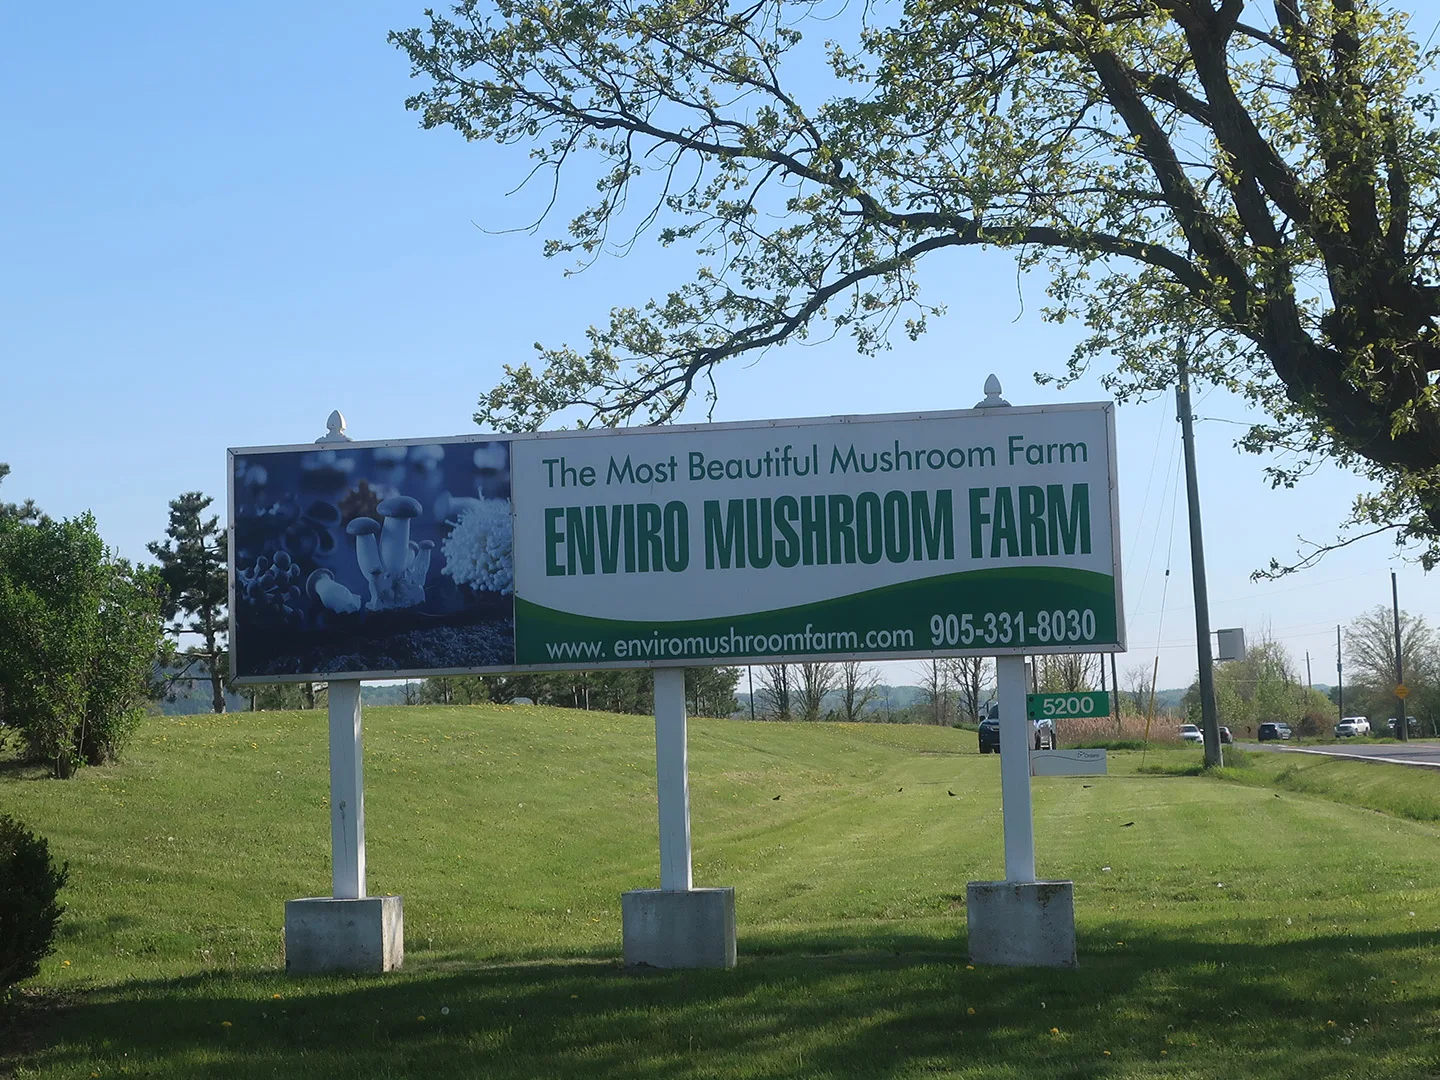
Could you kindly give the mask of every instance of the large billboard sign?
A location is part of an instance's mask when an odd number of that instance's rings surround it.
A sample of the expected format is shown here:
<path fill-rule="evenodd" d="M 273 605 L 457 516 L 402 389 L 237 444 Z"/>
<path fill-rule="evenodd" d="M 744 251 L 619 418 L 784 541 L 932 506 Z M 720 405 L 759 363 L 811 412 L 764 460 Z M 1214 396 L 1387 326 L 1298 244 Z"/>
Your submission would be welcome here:
<path fill-rule="evenodd" d="M 346 675 L 353 678 L 446 673 L 1123 650 L 1112 404 L 1103 403 L 857 417 L 230 450 L 232 665 L 240 683 Z"/>

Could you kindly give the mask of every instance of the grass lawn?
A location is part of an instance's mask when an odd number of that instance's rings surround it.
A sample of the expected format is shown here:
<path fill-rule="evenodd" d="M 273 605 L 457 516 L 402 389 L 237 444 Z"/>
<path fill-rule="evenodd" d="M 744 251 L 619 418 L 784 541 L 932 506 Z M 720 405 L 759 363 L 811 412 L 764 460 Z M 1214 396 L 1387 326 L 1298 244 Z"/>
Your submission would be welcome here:
<path fill-rule="evenodd" d="M 736 886 L 742 959 L 734 972 L 625 972 L 620 966 L 620 892 L 658 885 L 651 720 L 532 707 L 367 709 L 367 830 L 370 892 L 405 895 L 405 970 L 374 978 L 287 978 L 283 972 L 282 901 L 329 892 L 327 781 L 324 713 L 152 718 L 122 765 L 58 783 L 0 761 L 0 810 L 26 819 L 72 867 L 59 949 L 30 985 L 24 1023 L 0 1031 L 0 1072 L 22 1077 L 988 1077 L 1435 1078 L 1440 1070 L 1440 814 L 1440 777 L 1381 765 L 1356 765 L 1400 813 L 1380 813 L 1330 797 L 1349 782 L 1340 770 L 1310 794 L 1260 761 L 1225 770 L 1235 782 L 1184 775 L 1194 748 L 1140 754 L 1112 753 L 1112 776 L 1034 781 L 1039 873 L 1074 879 L 1081 967 L 1070 973 L 966 966 L 964 884 L 1003 875 L 998 758 L 976 754 L 974 733 L 923 727 L 691 721 L 690 756 L 696 884 Z"/>
<path fill-rule="evenodd" d="M 1366 809 L 1379 811 L 1430 823 L 1440 822 L 1440 773 L 1430 768 L 1402 768 L 1379 763 L 1343 758 L 1270 752 L 1264 753 L 1237 751 L 1242 768 L 1224 770 L 1225 777 L 1242 783 L 1267 785 L 1294 792 L 1318 795 Z M 1226 766 L 1237 753 L 1226 748 Z"/>

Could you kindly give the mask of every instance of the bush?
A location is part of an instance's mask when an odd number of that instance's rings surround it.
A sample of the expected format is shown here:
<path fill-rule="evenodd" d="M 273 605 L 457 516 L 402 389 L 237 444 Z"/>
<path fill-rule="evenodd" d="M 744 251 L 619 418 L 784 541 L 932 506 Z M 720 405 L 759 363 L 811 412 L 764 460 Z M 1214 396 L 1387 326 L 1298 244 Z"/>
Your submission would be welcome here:
<path fill-rule="evenodd" d="M 1301 737 L 1312 738 L 1331 734 L 1335 721 L 1334 716 L 1314 710 L 1305 713 L 1295 725 L 1295 733 Z"/>
<path fill-rule="evenodd" d="M 68 875 L 68 864 L 56 867 L 51 859 L 46 841 L 9 816 L 0 814 L 0 999 L 15 984 L 38 973 L 40 961 L 53 951 L 53 940 L 62 910 L 57 901 L 57 895 Z"/>
<path fill-rule="evenodd" d="M 101 764 L 113 759 L 138 722 L 149 694 L 149 680 L 163 635 L 161 612 L 163 592 L 157 573 L 115 557 L 102 543 L 91 515 L 74 519 L 34 523 L 0 520 L 0 642 L 0 718 L 19 733 L 30 759 L 48 763 L 61 778 L 70 775 L 78 764 Z"/>

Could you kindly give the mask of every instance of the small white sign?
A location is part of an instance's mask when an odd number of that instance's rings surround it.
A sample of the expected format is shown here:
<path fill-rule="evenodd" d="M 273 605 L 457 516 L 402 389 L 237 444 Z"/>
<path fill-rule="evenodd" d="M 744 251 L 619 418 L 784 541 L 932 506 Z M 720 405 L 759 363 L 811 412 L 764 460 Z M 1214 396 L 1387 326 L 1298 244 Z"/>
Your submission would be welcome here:
<path fill-rule="evenodd" d="M 1107 759 L 1105 749 L 1080 749 L 1076 750 L 1048 750 L 1032 751 L 1030 755 L 1031 776 L 1082 776 L 1107 774 Z"/>

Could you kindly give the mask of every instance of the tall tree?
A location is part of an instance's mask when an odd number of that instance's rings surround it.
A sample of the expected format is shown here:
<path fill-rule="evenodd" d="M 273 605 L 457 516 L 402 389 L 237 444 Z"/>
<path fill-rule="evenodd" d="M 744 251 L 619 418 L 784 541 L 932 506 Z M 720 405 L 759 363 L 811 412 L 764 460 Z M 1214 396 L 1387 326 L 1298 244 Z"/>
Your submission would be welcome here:
<path fill-rule="evenodd" d="M 841 715 L 846 722 L 854 722 L 864 719 L 864 714 L 879 697 L 878 675 L 861 661 L 845 661 L 838 664 L 837 688 L 839 692 Z"/>
<path fill-rule="evenodd" d="M 1344 636 L 1346 668 L 1357 682 L 1362 680 L 1386 688 L 1393 688 L 1396 672 L 1394 614 L 1389 606 L 1379 605 L 1350 622 Z M 1418 683 L 1435 679 L 1440 661 L 1440 640 L 1423 616 L 1400 611 L 1401 660 L 1407 683 L 1414 681 Z"/>
<path fill-rule="evenodd" d="M 945 724 L 949 722 L 950 708 L 950 681 L 951 671 L 949 662 L 941 659 L 932 659 L 923 663 L 916 671 L 921 680 L 920 685 L 924 706 L 932 723 Z"/>
<path fill-rule="evenodd" d="M 1378 489 L 1353 505 L 1352 522 L 1422 542 L 1427 566 L 1440 559 L 1440 338 L 1440 142 L 1429 85 L 1436 57 L 1413 40 L 1406 16 L 1372 0 L 1163 0 L 986 0 L 868 5 L 842 15 L 809 0 L 575 0 L 508 0 L 500 5 L 464 0 L 451 11 L 427 11 L 428 26 L 391 34 L 425 85 L 406 102 L 424 124 L 529 150 L 523 169 L 549 187 L 571 177 L 599 190 L 545 251 L 591 261 L 607 250 L 625 251 L 652 224 L 659 243 L 692 245 L 698 253 L 696 277 L 641 307 L 616 307 L 583 348 L 545 348 L 539 368 L 516 366 L 481 401 L 477 421 L 521 430 L 577 407 L 588 421 L 667 421 L 695 394 L 713 396 L 716 365 L 822 332 L 845 331 L 867 355 L 886 347 L 892 327 L 918 336 L 940 309 L 919 296 L 918 266 L 938 253 L 987 246 L 1013 251 L 1021 269 L 1043 269 L 1050 320 L 1083 319 L 1090 329 L 1060 379 L 1105 362 L 1104 384 L 1122 400 L 1172 385 L 1182 351 L 1196 377 L 1235 390 L 1272 414 L 1243 444 L 1293 452 L 1268 467 L 1274 483 L 1292 484 L 1326 455 L 1375 479 Z M 812 27 L 827 39 L 822 54 L 803 39 Z"/>
<path fill-rule="evenodd" d="M 1345 693 L 1348 713 L 1363 712 L 1371 718 L 1374 733 L 1385 734 L 1384 720 L 1396 713 L 1394 616 L 1391 608 L 1381 605 L 1351 621 L 1344 635 L 1347 679 Z M 1411 691 L 1405 702 L 1407 715 L 1415 715 L 1427 733 L 1440 734 L 1440 638 L 1423 616 L 1401 611 L 1401 654 L 1405 684 Z"/>
<path fill-rule="evenodd" d="M 1101 657 L 1084 654 L 1050 654 L 1039 657 L 1039 684 L 1042 692 L 1053 693 L 1067 693 L 1092 689 Z"/>
<path fill-rule="evenodd" d="M 762 715 L 771 720 L 793 720 L 795 689 L 795 676 L 789 664 L 760 665 L 757 672 L 759 684 L 756 693 L 757 705 Z"/>
<path fill-rule="evenodd" d="M 1142 717 L 1148 715 L 1155 689 L 1153 666 L 1145 664 L 1138 664 L 1127 668 L 1124 673 L 1125 690 L 1121 700 Z"/>
<path fill-rule="evenodd" d="M 800 719 L 808 721 L 818 721 L 825 716 L 825 697 L 836 685 L 839 673 L 836 664 L 823 662 L 804 662 L 793 666 L 797 676 L 795 698 L 796 710 Z"/>
<path fill-rule="evenodd" d="M 990 676 L 991 662 L 985 657 L 959 657 L 949 661 L 951 679 L 958 691 L 960 710 L 971 723 L 977 723 L 982 719 L 981 710 L 989 698 L 992 681 Z"/>
<path fill-rule="evenodd" d="M 161 578 L 168 592 L 164 615 L 171 622 L 170 631 L 178 641 L 189 635 L 199 638 L 199 644 L 185 647 L 180 654 L 187 662 L 175 679 L 187 679 L 189 670 L 197 663 L 211 682 L 213 711 L 222 714 L 226 707 L 224 686 L 228 671 L 226 640 L 228 625 L 226 611 L 228 596 L 227 567 L 227 538 L 215 515 L 202 516 L 213 500 L 199 491 L 186 492 L 170 502 L 166 541 L 146 544 L 149 551 L 159 561 Z"/>

